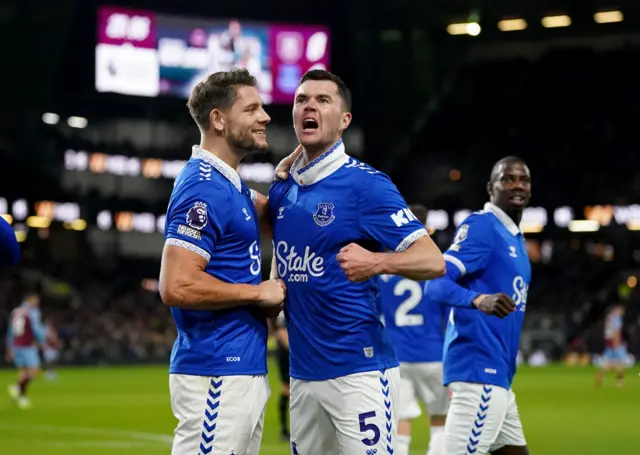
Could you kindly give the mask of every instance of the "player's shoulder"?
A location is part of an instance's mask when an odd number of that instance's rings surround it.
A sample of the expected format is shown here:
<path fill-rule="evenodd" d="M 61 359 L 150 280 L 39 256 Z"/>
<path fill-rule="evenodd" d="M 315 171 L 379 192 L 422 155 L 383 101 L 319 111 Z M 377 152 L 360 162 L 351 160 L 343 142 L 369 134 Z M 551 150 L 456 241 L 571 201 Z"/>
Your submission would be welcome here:
<path fill-rule="evenodd" d="M 204 161 L 192 158 L 187 163 L 175 180 L 172 198 L 188 198 L 198 196 L 217 195 L 221 193 L 228 193 L 231 189 L 231 183 L 228 179 L 211 168 L 211 165 Z"/>
<path fill-rule="evenodd" d="M 494 224 L 494 218 L 489 210 L 479 210 L 472 213 L 464 219 L 460 225 L 459 230 L 465 226 L 472 226 L 476 227 L 483 229 L 489 229 L 493 228 Z"/>
<path fill-rule="evenodd" d="M 387 175 L 370 165 L 351 156 L 349 156 L 343 167 L 349 177 L 372 181 L 391 181 Z"/>
<path fill-rule="evenodd" d="M 370 195 L 377 194 L 380 190 L 395 189 L 395 185 L 389 176 L 370 165 L 350 156 L 343 167 L 345 176 L 350 180 L 354 181 L 353 185 L 361 194 Z"/>

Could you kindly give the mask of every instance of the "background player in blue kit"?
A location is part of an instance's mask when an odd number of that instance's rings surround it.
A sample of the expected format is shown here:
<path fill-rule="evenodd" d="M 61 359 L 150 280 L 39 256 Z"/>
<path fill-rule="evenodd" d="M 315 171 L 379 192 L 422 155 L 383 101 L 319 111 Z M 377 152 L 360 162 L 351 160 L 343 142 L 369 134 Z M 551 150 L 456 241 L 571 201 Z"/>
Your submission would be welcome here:
<path fill-rule="evenodd" d="M 188 102 L 190 112 L 201 132 L 201 145 L 193 147 L 192 156 L 176 180 L 167 211 L 164 248 L 160 276 L 160 292 L 164 303 L 169 306 L 177 327 L 178 335 L 171 355 L 170 388 L 173 413 L 179 421 L 175 434 L 172 455 L 227 455 L 231 454 L 256 455 L 260 452 L 265 407 L 270 393 L 267 377 L 267 313 L 280 310 L 286 289 L 280 280 L 261 281 L 261 259 L 258 216 L 254 206 L 254 196 L 241 180 L 236 170 L 241 159 L 249 150 L 265 150 L 267 146 L 265 129 L 270 120 L 255 86 L 257 81 L 245 70 L 213 73 L 195 87 Z"/>
<path fill-rule="evenodd" d="M 19 261 L 20 253 L 20 249 L 14 232 L 11 226 L 4 218 L 0 217 L 0 266 L 7 266 L 14 265 Z"/>
<path fill-rule="evenodd" d="M 385 325 L 400 362 L 401 381 L 398 404 L 398 436 L 395 455 L 409 455 L 411 439 L 411 420 L 421 416 L 420 400 L 425 404 L 430 418 L 430 433 L 428 455 L 444 455 L 444 428 L 449 402 L 448 390 L 442 384 L 442 356 L 444 340 L 445 308 L 427 297 L 423 292 L 424 282 L 413 281 L 399 276 L 381 275 L 379 279 L 379 303 L 384 317 Z M 427 216 L 427 208 L 421 205 L 409 205 L 410 210 L 422 224 L 426 226 Z"/>
<path fill-rule="evenodd" d="M 526 309 L 528 288 L 531 280 L 531 267 L 524 237 L 519 227 L 523 211 L 531 197 L 531 182 L 529 169 L 520 158 L 507 157 L 494 164 L 487 188 L 490 198 L 483 211 L 476 212 L 467 218 L 459 228 L 453 243 L 444 255 L 448 265 L 446 276 L 426 284 L 427 295 L 434 300 L 454 307 L 449 314 L 444 351 L 444 382 L 452 392 L 452 400 L 445 427 L 445 451 L 446 455 L 486 454 L 490 452 L 495 455 L 527 455 L 528 451 L 511 383 L 515 374 L 520 335 Z"/>
<path fill-rule="evenodd" d="M 430 279 L 444 274 L 445 264 L 441 253 L 387 176 L 348 156 L 341 138 L 343 132 L 350 124 L 351 95 L 343 81 L 331 73 L 321 70 L 311 70 L 303 76 L 294 98 L 293 119 L 297 137 L 304 150 L 294 163 L 286 180 L 276 180 L 270 190 L 269 207 L 273 228 L 276 266 L 272 272 L 288 283 L 285 310 L 290 346 L 291 402 L 291 445 L 293 454 L 314 455 L 392 454 L 395 449 L 397 388 L 399 379 L 397 358 L 379 317 L 376 305 L 377 281 L 370 278 L 380 274 L 396 274 L 419 280 Z M 386 248 L 394 252 L 382 253 Z"/>
<path fill-rule="evenodd" d="M 604 334 L 605 342 L 605 349 L 602 359 L 602 363 L 596 375 L 596 385 L 601 386 L 604 378 L 604 374 L 614 368 L 616 371 L 617 387 L 623 387 L 624 383 L 624 369 L 628 361 L 628 353 L 624 343 L 622 331 L 623 327 L 623 321 L 625 310 L 622 305 L 615 305 L 609 311 L 606 317 Z"/>
<path fill-rule="evenodd" d="M 8 393 L 21 409 L 32 407 L 27 395 L 27 391 L 31 381 L 35 379 L 39 373 L 41 363 L 37 345 L 42 345 L 45 340 L 45 331 L 41 321 L 40 308 L 40 296 L 35 292 L 31 292 L 25 296 L 22 305 L 16 308 L 10 313 L 8 327 L 6 343 L 7 349 L 6 357 L 8 361 L 13 361 L 18 371 L 18 382 L 8 387 Z"/>

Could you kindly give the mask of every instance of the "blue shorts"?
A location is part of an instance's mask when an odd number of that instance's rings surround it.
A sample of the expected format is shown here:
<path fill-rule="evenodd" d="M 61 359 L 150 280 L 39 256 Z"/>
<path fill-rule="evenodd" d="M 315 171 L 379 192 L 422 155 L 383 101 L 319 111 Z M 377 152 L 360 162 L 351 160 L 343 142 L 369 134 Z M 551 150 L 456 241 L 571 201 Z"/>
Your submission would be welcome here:
<path fill-rule="evenodd" d="M 14 363 L 17 368 L 40 368 L 40 359 L 39 354 L 37 348 L 33 347 L 13 347 L 13 353 Z"/>
<path fill-rule="evenodd" d="M 626 346 L 619 346 L 615 348 L 609 347 L 605 349 L 603 356 L 603 360 L 606 362 L 621 363 L 626 361 L 628 356 Z"/>
<path fill-rule="evenodd" d="M 50 348 L 44 348 L 43 353 L 44 361 L 47 363 L 51 363 L 56 362 L 59 358 L 59 350 Z"/>

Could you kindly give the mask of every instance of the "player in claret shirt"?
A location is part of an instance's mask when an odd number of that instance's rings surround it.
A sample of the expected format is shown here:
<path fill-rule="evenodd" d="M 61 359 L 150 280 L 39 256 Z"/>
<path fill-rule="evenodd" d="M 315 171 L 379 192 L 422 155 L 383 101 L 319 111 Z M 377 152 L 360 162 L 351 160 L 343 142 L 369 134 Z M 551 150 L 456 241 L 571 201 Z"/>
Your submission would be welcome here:
<path fill-rule="evenodd" d="M 507 157 L 494 164 L 487 188 L 490 198 L 484 209 L 469 216 L 459 228 L 453 243 L 444 255 L 448 265 L 446 276 L 426 283 L 426 293 L 431 299 L 454 308 L 450 310 L 444 346 L 444 382 L 452 392 L 452 399 L 445 426 L 445 451 L 446 455 L 486 454 L 490 452 L 495 455 L 527 455 L 528 451 L 514 395 L 511 386 L 515 372 L 521 331 L 527 304 L 527 296 L 531 278 L 531 268 L 524 236 L 519 226 L 523 212 L 531 196 L 531 179 L 529 169 L 520 158 Z"/>
<path fill-rule="evenodd" d="M 164 248 L 160 276 L 160 292 L 164 303 L 171 308 L 178 334 L 171 356 L 170 387 L 173 413 L 178 420 L 172 451 L 172 455 L 227 455 L 232 454 L 259 455 L 265 410 L 270 391 L 267 376 L 267 309 L 279 310 L 285 295 L 284 283 L 276 280 L 261 281 L 261 254 L 257 211 L 254 206 L 255 194 L 248 189 L 236 171 L 240 160 L 249 151 L 267 149 L 266 126 L 270 121 L 256 87 L 256 80 L 245 70 L 213 73 L 194 88 L 188 103 L 190 112 L 201 132 L 201 145 L 193 147 L 192 156 L 176 180 L 167 211 Z"/>
<path fill-rule="evenodd" d="M 21 409 L 32 407 L 27 395 L 28 387 L 39 373 L 41 364 L 37 345 L 42 345 L 45 340 L 45 331 L 41 321 L 39 306 L 40 298 L 37 293 L 33 292 L 26 295 L 21 306 L 14 309 L 10 314 L 6 341 L 7 351 L 6 356 L 8 361 L 12 359 L 18 371 L 18 380 L 16 384 L 9 386 L 8 393 Z"/>
<path fill-rule="evenodd" d="M 296 91 L 293 112 L 294 129 L 303 151 L 294 163 L 287 179 L 275 181 L 270 190 L 269 207 L 273 225 L 275 266 L 274 271 L 287 285 L 285 308 L 289 338 L 291 387 L 291 445 L 293 454 L 314 455 L 392 454 L 395 449 L 397 416 L 396 409 L 399 375 L 397 358 L 380 318 L 376 303 L 377 281 L 370 278 L 380 274 L 401 275 L 419 281 L 444 275 L 445 264 L 441 253 L 388 177 L 346 154 L 341 135 L 351 122 L 351 94 L 341 78 L 322 70 L 311 70 L 304 75 Z"/>

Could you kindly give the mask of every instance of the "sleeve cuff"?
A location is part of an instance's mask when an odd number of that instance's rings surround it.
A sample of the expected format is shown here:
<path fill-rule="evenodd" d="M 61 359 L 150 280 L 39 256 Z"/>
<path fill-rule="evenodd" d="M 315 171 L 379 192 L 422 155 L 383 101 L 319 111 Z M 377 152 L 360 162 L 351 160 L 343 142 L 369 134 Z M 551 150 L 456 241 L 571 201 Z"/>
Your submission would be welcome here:
<path fill-rule="evenodd" d="M 423 228 L 417 230 L 410 234 L 402 240 L 398 246 L 396 247 L 395 252 L 400 252 L 404 251 L 410 247 L 416 240 L 424 236 L 428 236 L 428 232 Z"/>
<path fill-rule="evenodd" d="M 445 260 L 446 261 L 453 265 L 460 271 L 461 275 L 462 276 L 466 275 L 467 271 L 465 265 L 457 258 L 453 256 L 448 254 L 444 254 L 443 256 Z"/>
<path fill-rule="evenodd" d="M 166 240 L 165 245 L 169 245 L 181 247 L 193 252 L 203 257 L 209 262 L 212 256 L 205 250 L 193 244 L 183 240 L 174 238 L 170 238 Z"/>

